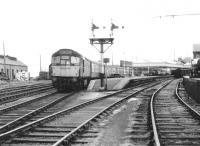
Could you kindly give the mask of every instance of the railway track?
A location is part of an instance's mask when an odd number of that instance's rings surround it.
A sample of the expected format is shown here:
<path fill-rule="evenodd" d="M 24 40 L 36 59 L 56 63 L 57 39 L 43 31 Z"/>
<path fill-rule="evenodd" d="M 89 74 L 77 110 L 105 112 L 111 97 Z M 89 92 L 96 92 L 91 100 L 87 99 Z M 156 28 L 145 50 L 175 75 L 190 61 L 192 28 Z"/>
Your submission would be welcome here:
<path fill-rule="evenodd" d="M 38 85 L 34 85 L 26 87 L 16 88 L 11 89 L 13 88 L 11 88 L 3 90 L 0 94 L 0 105 L 13 101 L 17 100 L 26 96 L 26 97 L 29 96 L 34 95 L 45 92 L 48 90 L 54 89 L 53 88 L 52 84 L 48 84 L 42 85 L 44 84 L 40 84 Z"/>
<path fill-rule="evenodd" d="M 15 129 L 7 132 L 0 135 L 0 139 L 1 145 L 50 145 L 62 142 L 66 137 L 68 135 L 73 135 L 81 129 L 90 125 L 93 118 L 98 116 L 105 111 L 106 111 L 131 97 L 131 96 L 140 92 L 152 86 L 153 84 L 145 86 L 136 88 L 137 89 L 129 89 L 117 92 L 113 94 L 85 102 L 66 109 L 40 119 L 22 126 Z"/>
<path fill-rule="evenodd" d="M 37 83 L 39 84 L 28 85 L 24 85 L 13 87 L 9 87 L 0 89 L 0 96 L 5 95 L 13 94 L 11 93 L 14 91 L 16 91 L 24 89 L 29 89 L 34 87 L 47 85 L 51 85 L 51 83 L 49 84 Z"/>
<path fill-rule="evenodd" d="M 178 94 L 181 98 L 182 99 L 189 105 L 194 109 L 198 111 L 200 111 L 200 104 L 198 103 L 192 98 L 188 95 L 182 83 L 182 81 L 181 81 L 177 89 L 177 92 Z"/>
<path fill-rule="evenodd" d="M 133 94 L 124 98 L 120 101 L 117 101 L 118 107 L 112 107 L 106 108 L 90 119 L 72 131 L 55 144 L 53 146 L 66 145 L 72 145 L 76 146 L 83 145 L 91 146 L 96 145 L 94 146 L 109 145 L 122 145 L 119 139 L 120 139 L 124 136 L 115 133 L 115 131 L 120 132 L 120 128 L 118 129 L 115 125 L 119 125 L 122 127 L 128 126 L 126 129 L 121 129 L 126 131 L 125 137 L 129 140 L 131 144 L 140 146 L 143 145 L 152 145 L 152 138 L 153 136 L 150 119 L 150 104 L 151 96 L 160 88 L 164 86 L 169 83 L 169 81 L 161 83 L 155 86 L 151 86 L 147 88 L 141 92 L 137 92 L 137 94 Z M 132 111 L 135 105 L 130 101 L 137 98 L 142 101 L 137 111 Z M 121 107 L 124 115 L 126 115 L 121 118 L 112 118 L 115 116 L 116 112 Z M 114 124 L 114 133 L 110 132 L 112 128 L 108 128 L 108 136 L 104 133 L 107 126 L 112 127 Z M 125 123 L 126 116 L 129 116 L 129 123 Z M 113 121 L 108 125 L 106 125 L 107 121 Z M 122 101 L 126 101 L 125 103 L 120 105 Z M 101 142 L 94 143 L 99 140 Z M 124 125 L 123 123 L 128 124 L 124 126 Z M 107 136 L 102 137 L 104 134 Z M 112 105 L 115 106 L 115 104 Z"/>
<path fill-rule="evenodd" d="M 126 135 L 126 141 L 134 145 L 143 146 L 147 146 L 151 145 L 156 146 L 184 146 L 188 145 L 193 146 L 200 146 L 200 121 L 199 107 L 193 104 L 193 108 L 179 96 L 178 91 L 183 91 L 180 89 L 178 89 L 178 80 L 176 80 L 165 84 L 159 87 L 148 90 L 137 95 L 136 98 L 142 98 L 143 102 L 135 113 L 132 112 L 130 117 L 134 120 L 130 122 Z M 85 127 L 86 122 L 71 132 L 53 146 L 64 145 L 73 145 L 77 146 L 82 145 L 98 145 L 96 146 L 105 145 L 121 145 L 114 142 L 108 138 L 104 137 L 100 139 L 105 142 L 104 138 L 110 140 L 112 143 L 101 142 L 97 144 L 93 142 L 96 140 L 99 135 L 100 131 L 105 128 L 104 120 L 101 120 L 101 118 L 108 114 L 111 115 L 108 111 L 99 117 L 98 118 L 94 117 L 92 123 L 88 129 L 87 128 L 81 129 L 81 127 Z M 197 110 L 193 109 L 195 106 Z M 113 124 L 117 121 L 113 121 Z"/>
<path fill-rule="evenodd" d="M 195 146 L 200 145 L 200 123 L 199 125 L 200 116 L 199 111 L 194 110 L 191 106 L 188 106 L 184 100 L 182 100 L 178 94 L 177 83 L 178 82 L 173 82 L 172 81 L 171 86 L 167 86 L 163 89 L 155 94 L 155 95 L 152 100 L 152 115 L 154 115 L 152 119 L 155 142 L 156 146 L 164 145 L 171 146 L 182 146 L 186 145 Z M 176 95 L 174 94 L 174 90 L 172 90 L 176 88 Z"/>
<path fill-rule="evenodd" d="M 28 123 L 38 120 L 38 119 L 51 114 L 55 112 L 59 111 L 62 106 L 60 108 L 58 104 L 73 94 L 74 93 L 64 94 L 54 94 L 56 93 L 55 90 L 52 90 L 52 91 L 42 95 L 38 97 L 31 100 L 8 107 L 4 108 L 5 109 L 0 109 L 0 117 L 1 121 L 0 124 L 0 134 L 1 134 L 8 131 Z"/>

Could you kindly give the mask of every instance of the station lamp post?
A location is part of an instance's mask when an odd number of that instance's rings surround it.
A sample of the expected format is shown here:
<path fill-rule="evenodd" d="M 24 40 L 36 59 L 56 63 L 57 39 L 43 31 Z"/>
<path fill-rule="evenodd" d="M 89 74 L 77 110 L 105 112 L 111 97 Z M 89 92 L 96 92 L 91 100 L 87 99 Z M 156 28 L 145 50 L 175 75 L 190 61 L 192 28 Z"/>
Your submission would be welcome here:
<path fill-rule="evenodd" d="M 103 60 L 105 64 L 105 80 L 106 78 L 105 86 L 105 90 L 107 90 L 107 63 L 109 63 L 109 58 L 104 58 L 104 60 Z"/>

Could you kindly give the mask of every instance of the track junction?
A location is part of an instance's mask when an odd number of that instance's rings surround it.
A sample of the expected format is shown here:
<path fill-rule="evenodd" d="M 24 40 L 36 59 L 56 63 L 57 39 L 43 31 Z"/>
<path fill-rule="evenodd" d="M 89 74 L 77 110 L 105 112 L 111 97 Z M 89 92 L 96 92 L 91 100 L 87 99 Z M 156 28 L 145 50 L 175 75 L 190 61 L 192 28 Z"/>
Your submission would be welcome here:
<path fill-rule="evenodd" d="M 48 84 L 41 84 L 20 88 L 6 89 L 2 90 L 1 98 L 18 94 L 24 92 L 29 92 L 36 91 L 26 97 L 23 93 L 12 100 L 4 100 L 0 106 L 0 141 L 2 146 L 17 145 L 52 145 L 56 146 L 61 145 L 118 145 L 122 144 L 143 145 L 199 145 L 199 115 L 199 105 L 188 97 L 179 79 L 160 79 L 157 80 L 132 84 L 129 88 L 116 91 L 105 92 L 94 98 L 87 98 L 83 99 L 82 95 L 87 96 L 88 93 L 84 91 L 65 93 L 58 93 Z M 187 107 L 194 108 L 192 111 Z M 39 91 L 35 89 L 44 89 Z M 186 107 L 185 103 L 189 104 Z"/>

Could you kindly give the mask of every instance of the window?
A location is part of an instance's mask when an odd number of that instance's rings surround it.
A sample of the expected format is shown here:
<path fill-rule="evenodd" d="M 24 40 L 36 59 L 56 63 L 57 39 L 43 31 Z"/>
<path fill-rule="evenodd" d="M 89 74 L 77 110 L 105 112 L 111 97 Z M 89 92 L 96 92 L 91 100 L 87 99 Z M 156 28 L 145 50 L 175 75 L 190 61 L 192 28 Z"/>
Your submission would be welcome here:
<path fill-rule="evenodd" d="M 61 64 L 64 65 L 66 64 L 66 60 L 61 60 Z"/>
<path fill-rule="evenodd" d="M 14 69 L 12 69 L 12 79 L 15 79 Z"/>
<path fill-rule="evenodd" d="M 83 61 L 83 73 L 84 71 L 84 59 Z"/>
<path fill-rule="evenodd" d="M 66 60 L 66 65 L 70 65 L 70 61 L 68 60 Z"/>
<path fill-rule="evenodd" d="M 61 59 L 61 65 L 70 65 L 70 60 L 67 60 Z"/>
<path fill-rule="evenodd" d="M 80 63 L 80 58 L 72 56 L 71 57 L 71 64 L 74 65 L 79 65 Z"/>
<path fill-rule="evenodd" d="M 56 56 L 58 57 L 52 57 L 52 64 L 55 64 L 60 63 L 60 56 Z"/>
<path fill-rule="evenodd" d="M 70 65 L 70 56 L 67 56 L 65 55 L 60 57 L 60 61 L 61 65 Z"/>

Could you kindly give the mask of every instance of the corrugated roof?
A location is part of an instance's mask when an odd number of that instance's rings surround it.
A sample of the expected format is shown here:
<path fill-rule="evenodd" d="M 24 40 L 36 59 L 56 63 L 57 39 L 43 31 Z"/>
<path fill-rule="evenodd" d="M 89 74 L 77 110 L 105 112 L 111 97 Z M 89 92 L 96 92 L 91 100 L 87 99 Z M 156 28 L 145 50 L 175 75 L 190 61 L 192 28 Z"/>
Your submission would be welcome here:
<path fill-rule="evenodd" d="M 13 65 L 22 66 L 26 66 L 27 68 L 27 65 L 26 65 L 17 59 L 17 58 L 9 56 L 6 56 L 6 64 L 7 64 L 11 65 L 9 64 Z M 0 64 L 4 64 L 4 57 L 3 59 L 2 55 L 0 55 Z"/>
<path fill-rule="evenodd" d="M 193 52 L 200 52 L 200 44 L 194 44 L 193 47 Z"/>

